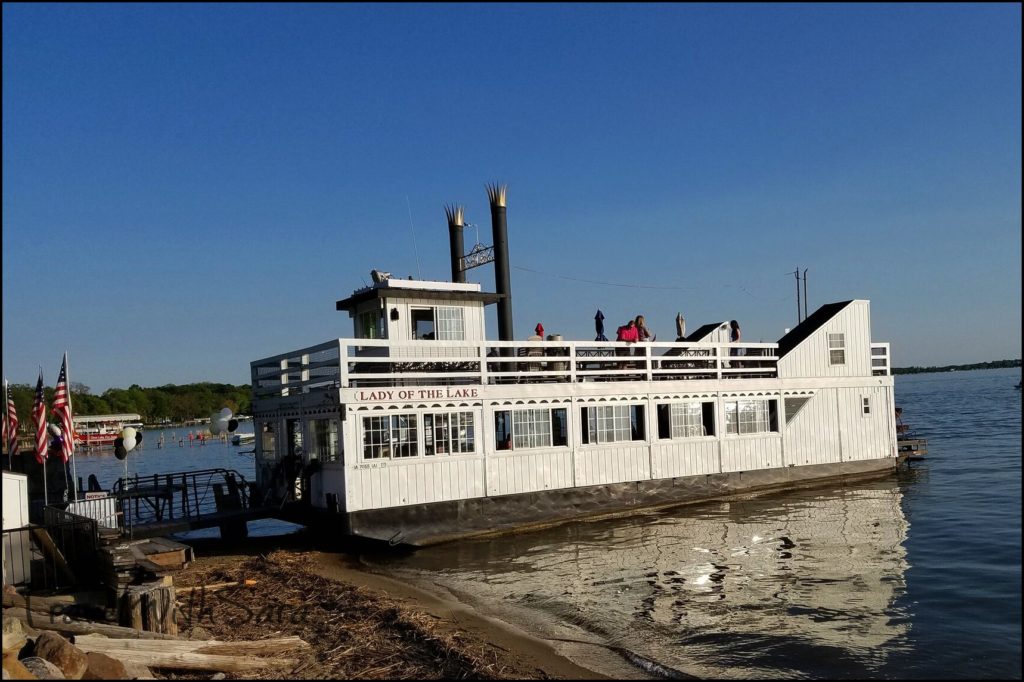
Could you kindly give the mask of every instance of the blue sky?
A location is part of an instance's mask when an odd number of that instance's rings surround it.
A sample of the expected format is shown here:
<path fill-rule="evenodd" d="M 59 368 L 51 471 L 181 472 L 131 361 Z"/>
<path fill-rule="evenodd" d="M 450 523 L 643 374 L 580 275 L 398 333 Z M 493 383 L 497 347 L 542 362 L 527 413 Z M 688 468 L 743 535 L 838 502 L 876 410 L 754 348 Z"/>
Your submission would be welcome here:
<path fill-rule="evenodd" d="M 690 329 L 707 322 L 738 318 L 748 340 L 773 341 L 796 322 L 794 268 L 807 268 L 810 307 L 852 298 L 871 299 L 874 341 L 889 341 L 896 366 L 962 363 L 1021 357 L 1021 7 L 1015 4 L 929 5 L 43 5 L 3 4 L 3 372 L 14 382 L 33 383 L 40 364 L 52 386 L 65 348 L 70 352 L 72 378 L 94 389 L 210 380 L 247 384 L 249 361 L 351 334 L 351 321 L 333 305 L 369 280 L 371 267 L 434 280 L 450 276 L 444 203 L 462 202 L 483 243 L 492 242 L 484 183 L 506 182 L 516 337 L 526 338 L 537 322 L 567 338 L 591 339 L 597 307 L 612 327 L 641 312 L 661 340 L 673 338 L 675 312 L 684 312 Z M 494 290 L 490 266 L 471 271 L 470 279 Z"/>

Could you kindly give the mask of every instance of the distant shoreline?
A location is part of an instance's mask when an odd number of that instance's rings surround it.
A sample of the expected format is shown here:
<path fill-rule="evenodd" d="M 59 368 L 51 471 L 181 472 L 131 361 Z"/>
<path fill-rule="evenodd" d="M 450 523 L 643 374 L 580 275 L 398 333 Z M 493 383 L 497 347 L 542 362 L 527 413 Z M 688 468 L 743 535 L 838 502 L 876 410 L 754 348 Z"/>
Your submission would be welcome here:
<path fill-rule="evenodd" d="M 896 367 L 892 369 L 892 374 L 896 375 L 926 373 L 933 373 L 953 371 L 966 371 L 988 369 L 1020 368 L 1022 366 L 1021 359 L 1014 360 L 1004 360 L 970 364 L 923 367 Z"/>

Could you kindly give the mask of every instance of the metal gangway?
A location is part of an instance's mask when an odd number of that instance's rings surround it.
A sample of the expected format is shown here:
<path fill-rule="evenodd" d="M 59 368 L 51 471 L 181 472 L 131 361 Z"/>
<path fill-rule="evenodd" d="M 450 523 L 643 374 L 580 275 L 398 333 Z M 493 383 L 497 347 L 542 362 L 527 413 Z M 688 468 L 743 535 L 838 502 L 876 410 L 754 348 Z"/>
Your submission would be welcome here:
<path fill-rule="evenodd" d="M 276 508 L 254 504 L 253 485 L 240 473 L 232 469 L 212 468 L 200 470 L 120 477 L 115 483 L 110 496 L 95 502 L 109 505 L 112 497 L 116 506 L 117 526 L 122 535 L 136 539 L 161 536 L 219 526 L 223 535 L 246 537 L 246 521 L 266 518 L 276 512 Z M 79 513 L 83 513 L 81 506 L 91 501 L 79 502 Z"/>

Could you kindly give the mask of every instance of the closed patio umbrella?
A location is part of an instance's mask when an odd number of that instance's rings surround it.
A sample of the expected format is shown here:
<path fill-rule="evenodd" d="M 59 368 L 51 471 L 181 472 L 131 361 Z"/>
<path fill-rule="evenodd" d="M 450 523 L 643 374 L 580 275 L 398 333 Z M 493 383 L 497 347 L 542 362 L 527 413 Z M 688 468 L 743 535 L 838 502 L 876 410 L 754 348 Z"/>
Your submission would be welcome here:
<path fill-rule="evenodd" d="M 595 327 L 597 335 L 594 341 L 608 341 L 604 333 L 604 315 L 598 308 L 595 318 Z"/>

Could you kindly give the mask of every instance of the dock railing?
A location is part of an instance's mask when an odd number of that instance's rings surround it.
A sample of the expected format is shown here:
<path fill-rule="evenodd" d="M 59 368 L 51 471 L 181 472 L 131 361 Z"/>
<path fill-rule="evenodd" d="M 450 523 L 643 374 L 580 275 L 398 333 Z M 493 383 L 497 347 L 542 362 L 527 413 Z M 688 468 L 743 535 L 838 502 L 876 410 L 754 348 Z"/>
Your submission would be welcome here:
<path fill-rule="evenodd" d="M 773 343 L 741 343 L 731 344 L 659 342 L 634 343 L 561 341 L 490 341 L 484 342 L 420 341 L 401 344 L 375 339 L 340 339 L 250 363 L 254 398 L 259 399 L 341 388 L 509 384 L 561 382 L 771 378 L 777 377 L 778 345 Z"/>
<path fill-rule="evenodd" d="M 251 508 L 250 487 L 244 476 L 235 470 L 213 468 L 201 470 L 119 478 L 113 486 L 112 495 L 119 501 L 121 528 L 123 532 L 140 525 L 180 521 L 195 521 L 222 511 L 223 498 L 227 495 L 235 499 L 241 509 Z"/>
<path fill-rule="evenodd" d="M 5 584 L 30 586 L 35 589 L 57 589 L 86 584 L 94 584 L 98 576 L 96 558 L 98 535 L 96 521 L 47 505 L 43 511 L 44 523 L 3 530 L 2 539 Z"/>

